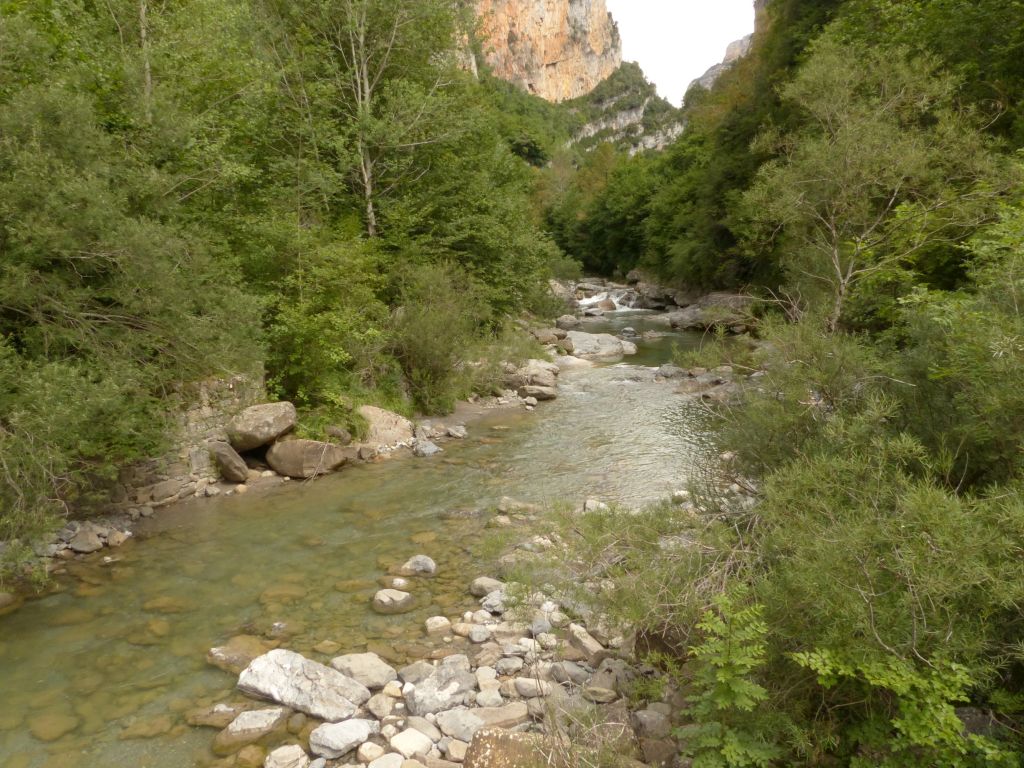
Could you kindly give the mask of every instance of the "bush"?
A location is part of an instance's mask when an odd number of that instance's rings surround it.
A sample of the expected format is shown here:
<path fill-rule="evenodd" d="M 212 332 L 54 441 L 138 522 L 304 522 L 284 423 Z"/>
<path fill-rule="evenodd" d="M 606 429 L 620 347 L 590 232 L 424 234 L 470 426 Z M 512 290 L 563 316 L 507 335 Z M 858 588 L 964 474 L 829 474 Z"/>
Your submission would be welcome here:
<path fill-rule="evenodd" d="M 280 285 L 280 293 L 272 312 L 268 333 L 269 347 L 267 366 L 271 374 L 269 383 L 280 397 L 291 400 L 308 411 L 319 412 L 328 418 L 345 418 L 352 392 L 377 389 L 399 391 L 397 365 L 385 354 L 388 343 L 388 309 L 378 296 L 384 285 L 380 261 L 373 248 L 354 239 L 311 247 L 294 271 Z"/>
<path fill-rule="evenodd" d="M 942 476 L 950 487 L 976 487 L 1021 477 L 1024 466 L 1024 362 L 1024 207 L 1006 208 L 999 223 L 981 232 L 971 245 L 973 286 L 970 290 L 954 293 L 920 290 L 903 302 L 905 352 L 899 357 L 898 374 L 914 386 L 901 389 L 907 417 L 904 427 L 920 437 L 940 463 Z"/>
<path fill-rule="evenodd" d="M 446 413 L 454 407 L 455 400 L 470 393 L 474 376 L 473 366 L 482 341 L 488 332 L 491 316 L 484 298 L 485 290 L 464 272 L 451 264 L 410 266 L 398 278 L 399 307 L 394 311 L 391 321 L 391 350 L 402 367 L 413 403 L 425 413 Z"/>

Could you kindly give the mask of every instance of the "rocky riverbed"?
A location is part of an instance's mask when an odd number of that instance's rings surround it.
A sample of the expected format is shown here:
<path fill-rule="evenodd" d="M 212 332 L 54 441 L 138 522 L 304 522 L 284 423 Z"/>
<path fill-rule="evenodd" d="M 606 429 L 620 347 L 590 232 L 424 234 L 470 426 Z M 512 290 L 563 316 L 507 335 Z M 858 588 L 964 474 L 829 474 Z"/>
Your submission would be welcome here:
<path fill-rule="evenodd" d="M 420 629 L 433 648 L 423 659 L 396 668 L 373 652 L 341 654 L 323 664 L 286 649 L 271 650 L 248 660 L 242 642 L 210 651 L 210 658 L 219 665 L 244 666 L 238 677 L 237 690 L 249 698 L 232 698 L 187 713 L 190 724 L 218 729 L 211 749 L 228 756 L 212 765 L 287 768 L 368 765 L 372 768 L 490 768 L 528 764 L 529 758 L 545 764 L 552 755 L 562 756 L 562 763 L 596 746 L 576 742 L 582 722 L 615 753 L 623 766 L 642 757 L 657 765 L 679 752 L 671 736 L 671 705 L 659 702 L 631 713 L 624 696 L 644 672 L 628 662 L 630 647 L 625 636 L 597 637 L 567 615 L 557 601 L 539 592 L 514 598 L 514 587 L 493 578 L 479 576 L 468 585 L 468 592 L 479 600 L 479 608 L 457 617 L 435 616 L 427 618 Z M 410 563 L 396 570 L 426 578 L 437 574 Z M 530 506 L 518 504 L 513 517 L 521 517 Z M 419 566 L 431 560 L 419 555 Z"/>
<path fill-rule="evenodd" d="M 241 700 L 206 655 L 212 647 L 238 652 L 233 666 L 273 650 L 287 650 L 328 668 L 337 655 L 374 653 L 399 673 L 412 662 L 466 655 L 473 675 L 483 666 L 476 655 L 484 646 L 526 656 L 539 640 L 526 620 L 488 612 L 465 587 L 497 557 L 479 542 L 487 530 L 513 521 L 500 496 L 524 494 L 532 504 L 567 499 L 636 505 L 664 497 L 685 486 L 690 466 L 702 449 L 702 392 L 745 377 L 661 367 L 676 345 L 699 344 L 700 336 L 681 334 L 657 322 L 658 314 L 626 312 L 579 320 L 571 329 L 532 329 L 549 346 L 554 362 L 534 361 L 507 369 L 506 391 L 449 420 L 412 425 L 412 441 L 388 456 L 409 455 L 418 440 L 428 440 L 442 450 L 417 460 L 357 462 L 312 484 L 264 476 L 148 514 L 143 509 L 93 533 L 107 547 L 81 555 L 68 546 L 81 529 L 65 530 L 50 594 L 1 619 L 0 672 L 10 693 L 0 705 L 0 753 L 5 765 L 56 768 L 131 764 L 147 768 L 208 764 L 220 760 L 243 766 L 274 741 L 247 744 L 225 758 L 210 753 L 216 736 L 188 719 L 195 710 L 240 701 L 247 711 L 285 705 Z M 503 705 L 583 695 L 580 686 L 531 673 L 525 676 L 555 685 L 550 696 L 524 697 L 515 685 L 519 674 L 501 675 Z M 530 659 L 538 671 L 566 661 L 581 664 L 592 678 L 601 668 L 573 658 L 567 627 L 552 627 L 559 644 Z M 288 715 L 284 729 L 312 762 L 319 758 L 301 727 L 297 709 Z M 419 550 L 435 563 L 437 575 L 392 573 Z M 598 356 L 557 345 L 574 333 L 615 339 L 597 341 Z M 412 596 L 389 606 L 409 613 L 376 613 L 373 600 L 383 588 Z M 539 720 L 531 715 L 521 729 L 537 735 Z M 391 742 L 375 732 L 367 738 L 389 751 Z M 678 395 L 681 386 L 702 388 L 698 395 Z M 111 549 L 118 532 L 134 534 Z M 486 709 L 478 700 L 465 699 L 463 706 Z M 438 743 L 436 760 L 452 760 Z M 595 632 L 612 652 L 612 639 Z"/>

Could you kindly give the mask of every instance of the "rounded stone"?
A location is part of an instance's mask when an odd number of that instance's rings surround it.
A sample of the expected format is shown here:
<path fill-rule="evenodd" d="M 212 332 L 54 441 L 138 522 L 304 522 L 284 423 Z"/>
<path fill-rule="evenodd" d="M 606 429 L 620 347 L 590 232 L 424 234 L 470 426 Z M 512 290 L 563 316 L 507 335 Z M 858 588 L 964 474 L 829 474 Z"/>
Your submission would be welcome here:
<path fill-rule="evenodd" d="M 392 589 L 384 589 L 377 592 L 372 601 L 372 607 L 374 611 L 381 614 L 390 615 L 403 613 L 412 610 L 414 603 L 414 597 L 409 593 Z"/>
<path fill-rule="evenodd" d="M 399 569 L 399 575 L 404 576 L 434 576 L 437 572 L 437 565 L 433 559 L 425 555 L 416 555 L 405 562 Z"/>
<path fill-rule="evenodd" d="M 445 617 L 441 616 L 435 616 L 427 619 L 425 623 L 425 631 L 428 636 L 444 635 L 450 632 L 452 627 L 451 621 Z"/>

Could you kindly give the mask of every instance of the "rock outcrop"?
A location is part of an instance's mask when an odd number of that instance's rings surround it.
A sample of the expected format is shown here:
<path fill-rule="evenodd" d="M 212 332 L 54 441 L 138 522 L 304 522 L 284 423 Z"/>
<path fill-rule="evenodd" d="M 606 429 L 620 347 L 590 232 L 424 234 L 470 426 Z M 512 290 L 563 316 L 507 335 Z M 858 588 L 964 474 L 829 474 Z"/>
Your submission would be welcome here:
<path fill-rule="evenodd" d="M 704 75 L 692 82 L 689 87 L 699 86 L 707 90 L 711 89 L 719 77 L 734 66 L 736 62 L 749 53 L 754 35 L 748 35 L 740 40 L 730 43 L 727 48 L 725 56 L 722 62 L 714 65 L 706 71 Z"/>
<path fill-rule="evenodd" d="M 604 0 L 476 0 L 477 13 L 481 20 L 485 57 L 495 75 L 549 101 L 560 102 L 588 94 L 619 67 L 622 61 L 621 41 L 617 26 L 608 11 Z"/>
<path fill-rule="evenodd" d="M 587 152 L 602 143 L 609 142 L 632 154 L 652 149 L 662 149 L 680 135 L 686 126 L 682 112 L 657 94 L 655 86 L 649 82 L 637 63 L 626 62 L 588 96 L 573 101 L 569 106 L 571 112 L 583 118 L 583 123 L 576 131 L 570 143 Z"/>

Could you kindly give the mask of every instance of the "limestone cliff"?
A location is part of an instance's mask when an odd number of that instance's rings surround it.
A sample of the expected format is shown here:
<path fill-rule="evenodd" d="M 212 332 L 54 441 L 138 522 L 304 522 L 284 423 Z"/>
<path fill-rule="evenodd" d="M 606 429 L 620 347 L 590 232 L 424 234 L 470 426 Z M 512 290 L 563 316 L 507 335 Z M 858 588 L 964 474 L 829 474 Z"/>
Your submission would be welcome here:
<path fill-rule="evenodd" d="M 709 91 L 721 75 L 733 66 L 735 62 L 747 55 L 751 48 L 753 35 L 748 35 L 742 39 L 731 43 L 727 48 L 725 57 L 721 63 L 716 64 L 707 70 L 704 75 L 692 82 L 689 87 L 699 86 Z"/>
<path fill-rule="evenodd" d="M 617 70 L 622 61 L 621 42 L 617 26 L 606 8 L 605 0 L 476 0 L 476 8 L 481 24 L 484 55 L 495 75 L 549 101 L 560 102 L 589 94 L 596 86 Z"/>
<path fill-rule="evenodd" d="M 587 96 L 569 102 L 566 107 L 578 121 L 571 143 L 586 151 L 608 141 L 629 154 L 665 147 L 681 134 L 684 127 L 681 112 L 658 95 L 654 86 L 646 78 L 638 64 L 628 61 Z"/>

